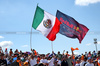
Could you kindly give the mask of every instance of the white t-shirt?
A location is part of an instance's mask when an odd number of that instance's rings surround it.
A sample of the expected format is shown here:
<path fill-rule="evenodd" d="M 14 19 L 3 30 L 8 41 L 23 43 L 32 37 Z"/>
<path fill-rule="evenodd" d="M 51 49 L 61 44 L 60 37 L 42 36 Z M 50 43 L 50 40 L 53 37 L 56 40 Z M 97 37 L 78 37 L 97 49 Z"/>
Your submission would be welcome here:
<path fill-rule="evenodd" d="M 88 63 L 84 66 L 94 66 L 94 64 L 92 63 Z"/>
<path fill-rule="evenodd" d="M 58 61 L 57 64 L 61 65 L 61 60 L 56 60 Z"/>
<path fill-rule="evenodd" d="M 84 61 L 83 60 L 80 64 L 80 66 L 82 66 L 87 62 Z"/>
<path fill-rule="evenodd" d="M 36 64 L 37 64 L 36 58 L 32 59 L 30 59 L 30 65 L 33 66 Z"/>
<path fill-rule="evenodd" d="M 99 65 L 100 63 L 100 58 L 98 61 Z"/>
<path fill-rule="evenodd" d="M 54 63 L 54 58 L 50 59 L 52 60 L 48 60 L 48 66 L 53 66 L 54 65 L 53 61 Z"/>
<path fill-rule="evenodd" d="M 80 64 L 75 64 L 75 66 L 80 66 Z"/>
<path fill-rule="evenodd" d="M 48 63 L 48 60 L 46 59 L 42 59 L 41 58 L 40 63 Z"/>
<path fill-rule="evenodd" d="M 8 51 L 6 51 L 5 54 L 6 56 L 8 53 Z"/>

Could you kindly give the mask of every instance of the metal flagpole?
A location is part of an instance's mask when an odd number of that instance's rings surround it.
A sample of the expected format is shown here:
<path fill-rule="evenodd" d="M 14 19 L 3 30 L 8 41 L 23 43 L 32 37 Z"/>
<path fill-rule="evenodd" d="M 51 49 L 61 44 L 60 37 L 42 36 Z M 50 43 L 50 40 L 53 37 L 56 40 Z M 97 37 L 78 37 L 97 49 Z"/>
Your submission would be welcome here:
<path fill-rule="evenodd" d="M 30 49 L 32 49 L 32 25 L 31 27 L 30 38 Z M 38 2 L 37 5 L 38 7 Z M 36 13 L 36 10 L 35 11 Z M 33 25 L 33 22 L 32 23 Z"/>
<path fill-rule="evenodd" d="M 51 41 L 51 46 L 53 52 L 53 41 Z"/>
<path fill-rule="evenodd" d="M 32 49 L 32 28 L 31 26 L 30 38 L 30 49 Z"/>

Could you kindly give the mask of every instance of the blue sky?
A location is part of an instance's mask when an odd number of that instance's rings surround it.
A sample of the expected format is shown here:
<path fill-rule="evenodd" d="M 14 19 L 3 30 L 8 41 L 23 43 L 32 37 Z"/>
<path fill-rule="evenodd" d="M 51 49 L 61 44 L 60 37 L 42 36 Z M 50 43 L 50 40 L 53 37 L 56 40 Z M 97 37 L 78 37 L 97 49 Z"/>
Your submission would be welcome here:
<path fill-rule="evenodd" d="M 71 52 L 70 48 L 72 47 L 76 48 L 77 47 L 80 49 L 77 51 L 73 51 L 76 53 L 80 54 L 85 52 L 86 51 L 91 51 L 95 50 L 94 40 L 92 39 L 97 38 L 98 44 L 98 50 L 100 50 L 100 31 L 99 27 L 100 23 L 99 24 L 100 18 L 100 0 L 47 0 L 49 1 L 45 0 L 0 0 L 0 46 L 4 47 L 3 48 L 3 51 L 7 46 L 8 50 L 11 48 L 13 49 L 13 51 L 16 49 L 24 51 L 30 51 L 30 35 L 31 27 L 37 4 L 37 2 L 39 6 L 46 11 L 52 14 L 52 15 L 56 15 L 56 11 L 59 10 L 64 13 L 74 18 L 80 23 L 88 27 L 89 29 L 89 31 L 83 40 L 81 44 L 80 45 L 78 39 L 72 39 L 64 36 L 64 35 L 59 34 L 58 33 L 55 41 L 53 41 L 53 49 L 56 54 L 59 50 L 62 54 L 63 50 Z M 50 41 L 40 33 L 40 32 L 33 29 L 32 30 L 33 34 L 32 35 L 32 48 L 36 49 L 38 53 L 50 53 L 52 52 L 51 45 L 51 41 Z"/>

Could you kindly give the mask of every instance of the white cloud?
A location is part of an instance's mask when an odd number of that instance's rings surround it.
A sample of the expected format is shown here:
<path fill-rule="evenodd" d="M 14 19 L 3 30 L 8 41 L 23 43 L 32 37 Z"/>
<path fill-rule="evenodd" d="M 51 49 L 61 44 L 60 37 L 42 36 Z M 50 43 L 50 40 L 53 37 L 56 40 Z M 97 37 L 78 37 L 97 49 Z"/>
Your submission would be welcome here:
<path fill-rule="evenodd" d="M 88 6 L 90 4 L 96 3 L 100 2 L 100 0 L 75 0 L 75 4 L 77 5 L 84 6 Z"/>
<path fill-rule="evenodd" d="M 0 46 L 3 48 L 8 48 L 12 45 L 14 44 L 10 41 L 2 41 L 1 43 L 0 41 Z"/>
<path fill-rule="evenodd" d="M 24 46 L 20 46 L 23 47 L 28 47 L 28 45 L 22 45 Z"/>
<path fill-rule="evenodd" d="M 0 36 L 0 38 L 5 38 L 2 36 Z"/>
<path fill-rule="evenodd" d="M 90 44 L 92 43 L 89 43 L 85 45 L 89 46 L 92 45 Z"/>

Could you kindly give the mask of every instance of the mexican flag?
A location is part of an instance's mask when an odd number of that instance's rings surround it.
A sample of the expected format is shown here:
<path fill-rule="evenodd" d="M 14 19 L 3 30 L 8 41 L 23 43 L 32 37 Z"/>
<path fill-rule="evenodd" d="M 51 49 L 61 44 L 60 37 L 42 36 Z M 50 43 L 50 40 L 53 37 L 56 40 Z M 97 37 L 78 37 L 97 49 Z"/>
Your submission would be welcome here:
<path fill-rule="evenodd" d="M 61 22 L 54 16 L 45 11 L 38 6 L 37 6 L 36 10 L 33 21 L 32 27 L 37 30 L 39 31 L 50 40 L 53 41 L 55 40 L 56 36 L 56 35 L 59 31 Z"/>

